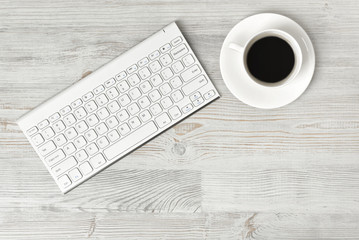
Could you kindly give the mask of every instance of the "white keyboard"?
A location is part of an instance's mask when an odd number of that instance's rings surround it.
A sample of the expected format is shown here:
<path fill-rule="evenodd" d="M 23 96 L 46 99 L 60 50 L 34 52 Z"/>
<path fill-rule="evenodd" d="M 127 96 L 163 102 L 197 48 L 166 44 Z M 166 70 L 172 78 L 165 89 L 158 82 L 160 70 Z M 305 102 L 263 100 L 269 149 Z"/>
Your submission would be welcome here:
<path fill-rule="evenodd" d="M 185 39 L 176 24 L 172 23 L 158 32 L 85 78 L 77 82 L 21 117 L 18 121 L 20 127 L 64 194 L 85 181 L 149 140 L 172 126 L 220 96 Z"/>

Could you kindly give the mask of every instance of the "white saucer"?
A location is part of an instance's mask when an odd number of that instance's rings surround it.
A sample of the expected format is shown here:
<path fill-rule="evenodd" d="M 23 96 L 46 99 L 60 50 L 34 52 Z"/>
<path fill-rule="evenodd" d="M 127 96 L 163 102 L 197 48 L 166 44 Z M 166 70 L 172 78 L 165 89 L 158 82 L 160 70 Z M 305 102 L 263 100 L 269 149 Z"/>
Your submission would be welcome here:
<path fill-rule="evenodd" d="M 315 65 L 315 53 L 311 42 L 305 31 L 294 21 L 284 16 L 270 13 L 264 13 L 251 16 L 241 21 L 230 31 L 225 40 L 221 49 L 220 62 L 221 73 L 226 85 L 233 95 L 243 102 L 251 106 L 258 108 L 269 109 L 281 107 L 290 103 L 299 97 L 305 90 L 308 86 L 313 76 Z M 246 73 L 240 70 L 240 54 L 227 46 L 232 42 L 239 43 L 245 43 L 252 36 L 267 29 L 278 29 L 286 32 L 293 36 L 300 46 L 302 53 L 302 66 L 296 77 L 291 81 L 283 86 L 275 87 L 268 87 L 262 86 L 250 79 Z"/>

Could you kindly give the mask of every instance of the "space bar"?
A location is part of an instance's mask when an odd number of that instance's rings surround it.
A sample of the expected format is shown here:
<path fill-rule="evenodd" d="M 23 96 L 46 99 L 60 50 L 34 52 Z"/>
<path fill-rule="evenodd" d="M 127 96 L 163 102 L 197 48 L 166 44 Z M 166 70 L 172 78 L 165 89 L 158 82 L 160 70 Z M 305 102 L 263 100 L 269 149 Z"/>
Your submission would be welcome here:
<path fill-rule="evenodd" d="M 109 161 L 110 161 L 117 157 L 119 158 L 123 152 L 127 150 L 143 140 L 157 131 L 157 127 L 152 121 L 144 125 L 129 135 L 125 137 L 108 148 L 103 151 L 105 152 L 103 152 Z"/>

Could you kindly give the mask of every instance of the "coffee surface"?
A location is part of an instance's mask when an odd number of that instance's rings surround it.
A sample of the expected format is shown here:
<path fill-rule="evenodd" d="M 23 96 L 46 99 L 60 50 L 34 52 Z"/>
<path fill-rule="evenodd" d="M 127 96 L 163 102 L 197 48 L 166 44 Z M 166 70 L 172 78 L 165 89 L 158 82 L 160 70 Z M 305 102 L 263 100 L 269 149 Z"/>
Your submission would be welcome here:
<path fill-rule="evenodd" d="M 286 78 L 291 72 L 294 66 L 295 62 L 295 58 L 293 50 L 289 44 L 284 40 L 278 37 L 271 36 L 269 37 L 265 37 L 256 41 L 250 48 L 247 54 L 247 65 L 248 69 L 253 76 L 259 80 L 268 83 L 275 83 L 280 81 Z"/>

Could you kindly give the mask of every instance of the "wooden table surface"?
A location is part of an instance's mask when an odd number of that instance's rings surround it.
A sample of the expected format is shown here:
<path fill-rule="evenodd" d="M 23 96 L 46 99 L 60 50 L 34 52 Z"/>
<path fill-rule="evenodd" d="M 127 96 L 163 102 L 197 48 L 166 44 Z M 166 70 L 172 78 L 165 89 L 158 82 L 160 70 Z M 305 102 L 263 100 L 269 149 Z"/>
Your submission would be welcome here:
<path fill-rule="evenodd" d="M 338 1 L 330 0 L 308 1 L 286 0 L 261 1 L 257 0 L 224 1 L 88 1 L 0 0 L 0 239 L 259 239 L 359 239 L 359 5 L 357 0 Z M 176 19 L 178 24 L 221 94 L 221 98 L 153 140 L 66 195 L 62 195 L 49 174 L 16 124 L 16 119 L 59 91 L 90 73 Z M 222 43 L 232 27 L 245 17 L 261 12 L 273 12 L 287 15 L 302 25 L 312 39 L 316 53 L 316 70 L 310 86 L 298 100 L 287 106 L 272 110 L 255 109 L 237 100 L 224 85 L 219 68 L 219 56 Z"/>

